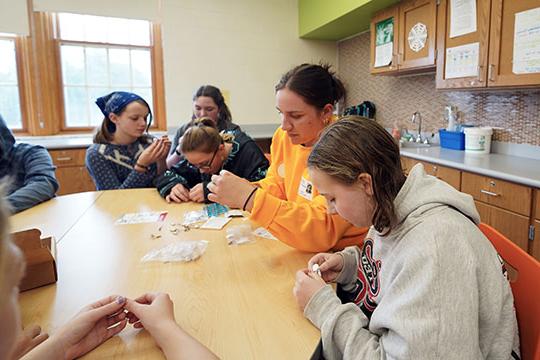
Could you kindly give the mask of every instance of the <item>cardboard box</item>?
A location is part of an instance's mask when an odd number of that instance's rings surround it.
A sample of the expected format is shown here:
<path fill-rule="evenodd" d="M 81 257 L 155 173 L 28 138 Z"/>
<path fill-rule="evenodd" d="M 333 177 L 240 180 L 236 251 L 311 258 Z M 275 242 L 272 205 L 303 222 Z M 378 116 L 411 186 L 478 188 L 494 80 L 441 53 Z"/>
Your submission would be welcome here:
<path fill-rule="evenodd" d="M 26 263 L 26 271 L 24 276 L 19 285 L 20 291 L 24 291 L 46 285 L 52 284 L 57 281 L 56 256 L 56 246 L 55 239 L 52 237 L 41 239 L 41 232 L 38 228 L 17 232 L 12 234 L 12 238 L 14 242 L 23 252 Z"/>

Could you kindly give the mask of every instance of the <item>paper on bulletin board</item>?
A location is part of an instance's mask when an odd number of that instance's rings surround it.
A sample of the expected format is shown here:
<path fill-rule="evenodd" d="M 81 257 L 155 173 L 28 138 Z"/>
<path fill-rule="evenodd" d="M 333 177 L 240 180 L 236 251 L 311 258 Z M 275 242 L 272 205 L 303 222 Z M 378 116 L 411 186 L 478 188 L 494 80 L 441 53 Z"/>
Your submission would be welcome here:
<path fill-rule="evenodd" d="M 394 30 L 393 32 L 394 21 L 393 17 L 379 22 L 375 25 L 375 56 L 374 67 L 380 67 L 389 65 L 392 61 L 393 49 L 393 38 Z"/>
<path fill-rule="evenodd" d="M 448 79 L 453 78 L 474 77 L 478 76 L 479 54 L 479 44 L 478 42 L 450 48 L 447 48 L 446 52 L 445 71 L 445 78 Z"/>
<path fill-rule="evenodd" d="M 477 25 L 476 0 L 450 0 L 450 32 L 449 37 L 453 38 L 477 31 Z"/>
<path fill-rule="evenodd" d="M 534 73 L 540 72 L 540 7 L 515 14 L 514 48 L 513 49 L 513 73 L 517 74 Z"/>

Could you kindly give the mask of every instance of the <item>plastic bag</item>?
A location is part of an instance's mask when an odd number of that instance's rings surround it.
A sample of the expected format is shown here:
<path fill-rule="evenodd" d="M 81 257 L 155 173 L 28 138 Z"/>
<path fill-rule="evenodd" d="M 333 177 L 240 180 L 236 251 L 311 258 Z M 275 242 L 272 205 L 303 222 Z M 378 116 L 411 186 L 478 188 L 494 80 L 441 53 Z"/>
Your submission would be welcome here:
<path fill-rule="evenodd" d="M 205 210 L 197 210 L 195 211 L 190 211 L 185 213 L 184 216 L 184 220 L 182 224 L 183 225 L 190 225 L 208 220 L 208 216 Z"/>
<path fill-rule="evenodd" d="M 253 234 L 252 229 L 250 224 L 242 224 L 238 225 L 230 226 L 226 231 L 226 238 L 229 245 L 239 245 L 255 241 Z"/>
<path fill-rule="evenodd" d="M 141 258 L 141 262 L 159 261 L 160 262 L 187 262 L 195 260 L 201 256 L 206 250 L 208 243 L 206 240 L 201 240 L 197 241 L 182 241 L 169 244 L 152 250 Z"/>
<path fill-rule="evenodd" d="M 271 234 L 268 230 L 262 227 L 256 228 L 253 232 L 254 235 L 265 238 L 271 240 L 278 240 L 275 236 Z"/>

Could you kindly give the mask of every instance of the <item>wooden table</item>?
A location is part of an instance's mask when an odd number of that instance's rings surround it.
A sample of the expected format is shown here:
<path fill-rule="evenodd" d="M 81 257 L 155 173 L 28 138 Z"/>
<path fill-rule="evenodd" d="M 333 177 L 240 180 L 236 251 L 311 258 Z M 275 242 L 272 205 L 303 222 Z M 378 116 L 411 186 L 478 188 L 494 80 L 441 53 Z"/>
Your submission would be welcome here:
<path fill-rule="evenodd" d="M 83 306 L 109 294 L 119 294 L 128 297 L 135 297 L 145 292 L 160 291 L 169 293 L 174 301 L 176 320 L 183 328 L 224 359 L 304 359 L 309 357 L 319 338 L 319 332 L 301 313 L 292 294 L 295 271 L 305 266 L 311 254 L 302 253 L 276 241 L 259 238 L 254 243 L 238 246 L 227 246 L 225 231 L 195 229 L 173 235 L 168 229 L 169 224 L 182 221 L 184 212 L 202 208 L 197 204 L 167 204 L 153 189 L 107 191 L 63 196 L 11 217 L 13 230 L 20 230 L 33 223 L 45 227 L 44 234 L 57 236 L 58 283 L 22 293 L 20 299 L 23 324 L 37 323 L 50 332 L 68 320 Z M 130 358 L 145 359 L 164 358 L 148 333 L 129 328 L 89 354 L 87 358 Z M 175 241 L 203 239 L 210 241 L 207 250 L 200 259 L 189 263 L 142 263 L 140 258 L 153 248 Z M 157 224 L 114 225 L 115 221 L 124 213 L 168 210 L 162 230 L 162 238 L 152 239 L 151 234 L 157 231 Z M 246 220 L 234 219 L 227 227 Z"/>

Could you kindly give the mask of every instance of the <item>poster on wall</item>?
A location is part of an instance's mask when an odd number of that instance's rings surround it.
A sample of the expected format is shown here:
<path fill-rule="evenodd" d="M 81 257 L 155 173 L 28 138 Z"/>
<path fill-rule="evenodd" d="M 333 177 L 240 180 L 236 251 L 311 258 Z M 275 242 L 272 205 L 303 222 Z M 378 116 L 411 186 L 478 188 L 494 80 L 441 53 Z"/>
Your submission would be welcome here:
<path fill-rule="evenodd" d="M 476 32 L 477 28 L 476 0 L 450 0 L 450 30 L 449 37 L 453 38 L 470 33 Z"/>
<path fill-rule="evenodd" d="M 445 71 L 445 79 L 469 77 L 478 77 L 479 53 L 479 44 L 478 42 L 450 48 L 447 48 L 446 52 Z"/>
<path fill-rule="evenodd" d="M 513 51 L 513 73 L 517 74 L 536 73 L 540 73 L 540 7 L 515 14 L 514 44 Z"/>
<path fill-rule="evenodd" d="M 375 24 L 375 56 L 374 67 L 388 66 L 392 61 L 393 51 L 394 21 L 393 17 L 379 22 Z"/>

